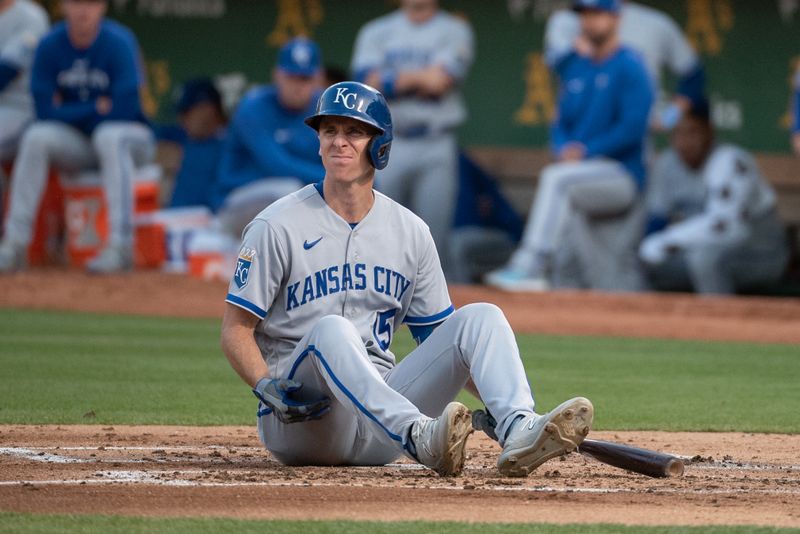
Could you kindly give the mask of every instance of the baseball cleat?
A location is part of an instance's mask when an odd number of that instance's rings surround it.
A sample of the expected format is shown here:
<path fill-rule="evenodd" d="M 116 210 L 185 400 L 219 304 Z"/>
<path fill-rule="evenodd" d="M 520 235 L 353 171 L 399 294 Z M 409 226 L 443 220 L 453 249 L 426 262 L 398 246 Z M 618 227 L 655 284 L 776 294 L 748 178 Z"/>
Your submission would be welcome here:
<path fill-rule="evenodd" d="M 545 415 L 533 415 L 520 420 L 512 428 L 504 444 L 503 451 L 497 461 L 499 472 L 506 476 L 525 477 L 547 460 L 560 456 L 577 449 L 590 431 L 593 419 L 593 405 L 587 398 L 577 397 L 563 403 Z"/>
<path fill-rule="evenodd" d="M 131 270 L 133 265 L 132 252 L 128 249 L 123 249 L 120 247 L 112 247 L 110 246 L 105 248 L 95 257 L 86 264 L 86 270 L 91 273 L 98 274 L 107 274 Z"/>
<path fill-rule="evenodd" d="M 416 450 L 415 460 L 432 469 L 442 476 L 457 476 L 462 472 L 466 456 L 466 442 L 468 437 L 473 431 L 470 410 L 461 403 L 451 402 L 445 408 L 442 414 L 436 420 L 425 417 L 417 421 L 412 425 L 411 434 L 411 441 Z"/>
<path fill-rule="evenodd" d="M 26 267 L 27 260 L 26 255 L 26 247 L 15 244 L 9 241 L 3 241 L 0 245 L 0 273 L 9 273 L 22 270 Z"/>
<path fill-rule="evenodd" d="M 550 290 L 550 284 L 545 278 L 539 277 L 532 277 L 523 272 L 508 267 L 495 270 L 490 272 L 485 275 L 485 282 L 489 285 L 507 291 L 515 292 L 518 291 L 531 291 L 540 292 Z"/>

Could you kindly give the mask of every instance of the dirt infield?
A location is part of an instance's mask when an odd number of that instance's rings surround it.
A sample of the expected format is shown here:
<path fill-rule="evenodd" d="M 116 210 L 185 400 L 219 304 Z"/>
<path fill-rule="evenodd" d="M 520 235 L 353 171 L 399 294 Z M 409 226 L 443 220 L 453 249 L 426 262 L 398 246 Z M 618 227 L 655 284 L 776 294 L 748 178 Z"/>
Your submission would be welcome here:
<path fill-rule="evenodd" d="M 795 505 L 800 495 L 798 483 L 800 436 L 683 433 L 597 432 L 594 437 L 632 443 L 687 456 L 687 467 L 683 478 L 653 479 L 608 467 L 578 454 L 551 461 L 525 479 L 499 478 L 494 464 L 500 447 L 481 434 L 470 437 L 465 473 L 457 478 L 443 478 L 404 460 L 386 467 L 364 468 L 285 467 L 272 460 L 260 446 L 250 427 L 195 428 L 191 427 L 0 426 L 0 509 L 24 512 L 95 513 L 123 515 L 306 519 L 435 520 L 503 522 L 599 522 L 659 525 L 737 524 L 750 525 L 800 526 L 800 512 Z"/>
<path fill-rule="evenodd" d="M 258 443 L 253 427 L 0 426 L 0 510 L 43 513 L 102 513 L 126 515 L 304 519 L 435 520 L 506 522 L 598 522 L 659 525 L 741 524 L 800 527 L 800 516 L 796 504 L 800 495 L 800 436 L 721 433 L 598 432 L 591 435 L 682 455 L 688 464 L 683 478 L 652 479 L 615 469 L 575 453 L 547 463 L 525 480 L 500 478 L 494 466 L 499 447 L 481 434 L 470 437 L 465 475 L 449 480 L 405 461 L 379 468 L 292 468 L 278 465 Z M 510 295 L 472 287 L 454 287 L 451 292 L 455 305 L 484 300 L 500 305 L 517 331 L 578 335 L 603 335 L 791 343 L 800 343 L 800 299 L 700 298 L 688 295 L 612 295 L 573 293 Z M 0 278 L 0 307 L 51 309 L 217 318 L 222 314 L 226 285 L 155 273 L 144 273 L 102 278 L 51 270 L 34 271 Z"/>

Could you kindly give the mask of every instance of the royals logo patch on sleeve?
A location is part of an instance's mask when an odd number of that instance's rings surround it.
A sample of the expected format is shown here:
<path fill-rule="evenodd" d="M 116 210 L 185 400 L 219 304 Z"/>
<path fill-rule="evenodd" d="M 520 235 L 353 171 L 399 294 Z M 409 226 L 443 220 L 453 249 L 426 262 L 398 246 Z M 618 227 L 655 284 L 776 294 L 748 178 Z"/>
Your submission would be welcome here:
<path fill-rule="evenodd" d="M 256 253 L 254 249 L 247 247 L 243 247 L 241 250 L 237 259 L 236 267 L 234 277 L 234 281 L 238 289 L 244 288 L 248 284 L 250 272 Z"/>

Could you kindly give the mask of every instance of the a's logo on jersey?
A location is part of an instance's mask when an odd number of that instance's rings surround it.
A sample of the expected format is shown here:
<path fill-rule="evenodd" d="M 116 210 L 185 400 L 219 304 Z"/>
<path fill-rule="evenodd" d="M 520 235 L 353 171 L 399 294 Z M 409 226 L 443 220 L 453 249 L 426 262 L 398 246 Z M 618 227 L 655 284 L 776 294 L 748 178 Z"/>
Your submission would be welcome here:
<path fill-rule="evenodd" d="M 249 280 L 249 275 L 256 253 L 255 249 L 247 247 L 243 247 L 238 256 L 234 277 L 234 281 L 237 287 L 241 289 L 245 287 Z"/>
<path fill-rule="evenodd" d="M 322 240 L 322 236 L 319 238 L 309 243 L 307 240 L 304 240 L 303 246 L 305 250 L 309 250 Z"/>

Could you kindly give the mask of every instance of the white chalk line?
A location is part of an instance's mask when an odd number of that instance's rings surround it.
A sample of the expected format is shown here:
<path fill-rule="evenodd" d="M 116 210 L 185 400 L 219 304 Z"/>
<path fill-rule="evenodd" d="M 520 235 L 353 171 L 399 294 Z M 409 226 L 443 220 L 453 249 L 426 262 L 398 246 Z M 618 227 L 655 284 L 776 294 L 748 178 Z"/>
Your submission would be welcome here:
<path fill-rule="evenodd" d="M 289 482 L 261 481 L 231 481 L 221 482 L 170 478 L 165 480 L 162 476 L 175 476 L 176 471 L 113 471 L 115 472 L 97 473 L 98 477 L 68 480 L 44 480 L 0 481 L 0 486 L 33 486 L 42 485 L 55 486 L 132 484 L 166 486 L 197 487 L 321 487 L 338 488 L 345 487 L 406 489 L 419 489 L 419 486 L 399 486 L 395 484 L 355 483 L 350 481 L 341 483 L 306 481 Z M 662 494 L 725 495 L 748 494 L 783 495 L 800 495 L 800 489 L 740 489 L 666 488 L 614 488 L 555 486 L 510 486 L 462 485 L 435 485 L 424 485 L 424 489 L 458 491 L 484 491 L 507 492 L 600 494 L 618 494 L 622 493 L 637 494 Z M 177 474 L 203 476 L 209 474 L 205 471 L 184 471 Z"/>

